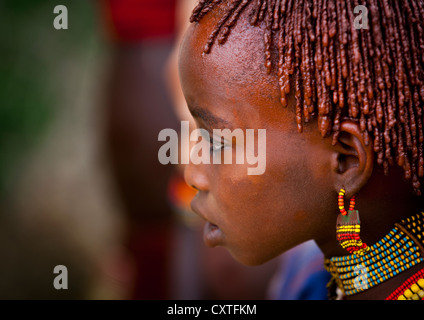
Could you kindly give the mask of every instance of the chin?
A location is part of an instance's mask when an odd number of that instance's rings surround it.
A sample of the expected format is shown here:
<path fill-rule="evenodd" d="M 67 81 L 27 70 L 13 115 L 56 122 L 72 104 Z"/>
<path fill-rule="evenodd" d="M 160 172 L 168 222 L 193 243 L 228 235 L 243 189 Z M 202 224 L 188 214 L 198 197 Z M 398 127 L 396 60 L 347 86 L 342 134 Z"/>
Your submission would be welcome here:
<path fill-rule="evenodd" d="M 260 255 L 256 256 L 251 254 L 251 251 L 250 253 L 245 255 L 233 252 L 232 250 L 228 249 L 233 258 L 238 262 L 244 265 L 249 266 L 259 266 L 264 264 L 276 257 L 274 256 L 266 256 Z"/>

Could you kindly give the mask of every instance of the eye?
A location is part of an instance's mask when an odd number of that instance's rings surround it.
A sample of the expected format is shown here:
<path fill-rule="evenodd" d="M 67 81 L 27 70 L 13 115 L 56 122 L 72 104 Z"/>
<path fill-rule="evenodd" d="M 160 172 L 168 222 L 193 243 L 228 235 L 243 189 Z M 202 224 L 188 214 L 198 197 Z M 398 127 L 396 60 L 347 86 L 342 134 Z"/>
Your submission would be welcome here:
<path fill-rule="evenodd" d="M 211 139 L 210 142 L 210 148 L 211 152 L 216 152 L 220 150 L 224 149 L 225 145 L 222 141 L 218 141 L 214 139 Z"/>

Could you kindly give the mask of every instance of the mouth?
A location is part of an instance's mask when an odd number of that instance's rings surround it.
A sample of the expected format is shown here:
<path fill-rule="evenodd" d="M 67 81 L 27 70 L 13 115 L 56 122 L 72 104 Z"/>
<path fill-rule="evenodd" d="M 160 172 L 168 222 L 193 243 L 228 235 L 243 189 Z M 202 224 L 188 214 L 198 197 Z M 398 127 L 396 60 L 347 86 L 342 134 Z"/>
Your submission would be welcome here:
<path fill-rule="evenodd" d="M 203 240 L 205 244 L 209 247 L 215 247 L 223 244 L 224 236 L 223 232 L 222 231 L 218 225 L 211 222 L 197 207 L 194 201 L 192 201 L 191 206 L 193 211 L 204 220 L 206 221 L 203 231 Z"/>
<path fill-rule="evenodd" d="M 207 221 L 204 227 L 203 239 L 206 245 L 210 247 L 215 247 L 223 244 L 223 233 L 221 229 L 216 225 L 212 223 Z"/>

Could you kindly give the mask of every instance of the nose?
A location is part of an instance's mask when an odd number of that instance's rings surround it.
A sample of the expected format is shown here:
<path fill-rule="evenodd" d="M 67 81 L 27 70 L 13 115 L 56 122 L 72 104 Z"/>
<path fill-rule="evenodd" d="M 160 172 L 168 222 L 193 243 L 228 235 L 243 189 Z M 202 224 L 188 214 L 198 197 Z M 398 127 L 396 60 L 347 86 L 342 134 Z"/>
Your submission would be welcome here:
<path fill-rule="evenodd" d="M 186 183 L 194 188 L 199 191 L 208 191 L 209 189 L 209 185 L 207 176 L 205 171 L 206 167 L 204 164 L 194 164 L 190 162 L 185 166 L 184 175 L 184 176 Z"/>

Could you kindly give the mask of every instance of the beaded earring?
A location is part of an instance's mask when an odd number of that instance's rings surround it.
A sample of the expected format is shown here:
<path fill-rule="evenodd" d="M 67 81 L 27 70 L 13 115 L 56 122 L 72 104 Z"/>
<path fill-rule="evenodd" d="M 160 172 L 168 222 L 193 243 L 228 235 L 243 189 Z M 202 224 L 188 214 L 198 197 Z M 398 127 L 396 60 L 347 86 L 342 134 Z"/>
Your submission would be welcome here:
<path fill-rule="evenodd" d="M 345 190 L 342 188 L 339 193 L 338 198 L 338 202 L 340 213 L 337 218 L 336 229 L 337 240 L 343 248 L 347 250 L 350 254 L 354 253 L 356 254 L 363 255 L 370 248 L 364 243 L 363 243 L 360 237 L 360 223 L 359 214 L 358 210 L 355 210 L 355 195 L 350 200 L 350 204 L 348 212 L 345 209 L 344 204 L 344 200 Z"/>

